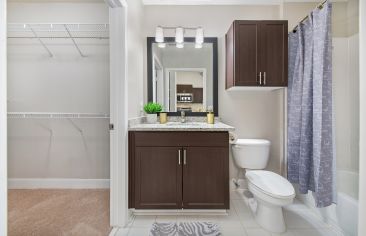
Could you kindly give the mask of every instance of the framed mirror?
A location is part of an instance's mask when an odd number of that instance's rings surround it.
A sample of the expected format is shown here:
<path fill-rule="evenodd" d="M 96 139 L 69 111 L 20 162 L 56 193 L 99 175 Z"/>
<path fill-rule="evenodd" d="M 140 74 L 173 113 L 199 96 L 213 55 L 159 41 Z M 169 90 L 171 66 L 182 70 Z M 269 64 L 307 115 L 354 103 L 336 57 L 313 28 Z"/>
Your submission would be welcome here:
<path fill-rule="evenodd" d="M 185 111 L 187 116 L 205 116 L 207 111 L 210 110 L 214 112 L 215 116 L 218 116 L 218 65 L 217 38 L 209 37 L 204 39 L 202 47 L 197 48 L 195 42 L 195 38 L 185 37 L 183 47 L 178 48 L 173 37 L 164 37 L 164 44 L 156 43 L 154 37 L 147 37 L 147 66 L 148 72 L 147 76 L 148 94 L 148 102 L 156 102 L 162 105 L 165 111 L 171 116 L 179 116 L 181 111 Z"/>

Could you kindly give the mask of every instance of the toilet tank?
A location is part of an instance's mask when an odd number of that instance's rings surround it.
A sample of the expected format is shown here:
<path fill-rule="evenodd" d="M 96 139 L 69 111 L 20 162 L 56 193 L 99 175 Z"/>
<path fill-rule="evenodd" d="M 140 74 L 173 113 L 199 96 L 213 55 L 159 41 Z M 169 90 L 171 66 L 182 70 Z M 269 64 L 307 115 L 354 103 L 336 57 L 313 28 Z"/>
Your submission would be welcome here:
<path fill-rule="evenodd" d="M 240 168 L 249 169 L 262 169 L 266 168 L 269 159 L 270 141 L 263 139 L 238 139 L 232 146 L 232 151 L 235 162 Z"/>

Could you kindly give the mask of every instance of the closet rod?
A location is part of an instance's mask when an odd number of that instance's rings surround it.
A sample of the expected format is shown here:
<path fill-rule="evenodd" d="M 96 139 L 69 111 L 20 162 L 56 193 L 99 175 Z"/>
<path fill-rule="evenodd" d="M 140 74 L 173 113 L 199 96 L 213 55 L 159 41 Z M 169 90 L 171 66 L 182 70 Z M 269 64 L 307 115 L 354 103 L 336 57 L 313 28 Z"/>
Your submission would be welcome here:
<path fill-rule="evenodd" d="M 68 119 L 73 118 L 71 119 L 78 118 L 99 119 L 108 119 L 111 117 L 107 114 L 99 113 L 54 113 L 34 112 L 8 112 L 7 115 L 8 118 L 27 118 L 48 119 Z"/>
<path fill-rule="evenodd" d="M 298 25 L 295 26 L 292 31 L 294 34 L 296 31 L 296 30 L 301 23 L 302 23 L 307 19 L 308 19 L 309 16 L 308 15 L 304 17 L 298 24 Z M 322 9 L 324 5 L 328 0 L 326 0 L 317 5 L 318 10 L 319 9 Z"/>
<path fill-rule="evenodd" d="M 43 36 L 34 37 L 22 36 L 8 36 L 9 39 L 67 39 L 71 38 L 69 36 L 65 37 L 61 37 Z M 101 39 L 101 40 L 105 39 L 109 39 L 109 37 L 98 37 L 80 36 L 76 36 L 78 37 L 73 36 L 74 39 Z"/>

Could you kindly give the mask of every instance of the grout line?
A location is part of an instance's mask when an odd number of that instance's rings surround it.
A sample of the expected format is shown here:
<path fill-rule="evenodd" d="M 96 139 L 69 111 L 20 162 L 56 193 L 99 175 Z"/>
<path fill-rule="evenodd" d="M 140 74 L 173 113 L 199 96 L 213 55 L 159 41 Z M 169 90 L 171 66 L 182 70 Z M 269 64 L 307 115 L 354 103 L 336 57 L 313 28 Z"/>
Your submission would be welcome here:
<path fill-rule="evenodd" d="M 243 229 L 247 236 L 248 234 L 245 227 L 242 222 L 242 220 L 241 220 L 236 208 L 234 203 L 231 205 L 233 205 L 233 209 L 235 212 L 235 213 L 239 220 L 240 224 L 241 225 Z M 234 202 L 234 200 L 231 201 Z M 243 200 L 244 204 L 245 204 L 245 203 Z"/>

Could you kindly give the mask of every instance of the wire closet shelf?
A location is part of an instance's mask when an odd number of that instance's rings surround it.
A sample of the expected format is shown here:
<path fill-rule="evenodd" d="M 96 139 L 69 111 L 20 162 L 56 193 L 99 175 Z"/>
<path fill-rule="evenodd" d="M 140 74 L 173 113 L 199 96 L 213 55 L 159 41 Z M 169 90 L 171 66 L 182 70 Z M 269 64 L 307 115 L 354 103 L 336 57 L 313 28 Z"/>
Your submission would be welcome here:
<path fill-rule="evenodd" d="M 33 112 L 8 112 L 7 115 L 8 118 L 17 119 L 25 119 L 29 118 L 34 119 L 108 119 L 110 118 L 109 114 L 97 113 L 53 113 Z"/>
<path fill-rule="evenodd" d="M 79 46 L 78 41 L 87 39 L 100 40 L 104 40 L 108 42 L 109 38 L 109 24 L 100 24 L 62 23 L 8 23 L 8 39 L 34 39 L 38 40 L 42 47 L 46 50 L 50 57 L 54 56 L 53 54 L 47 45 L 46 40 L 69 39 L 82 57 L 85 57 Z"/>

